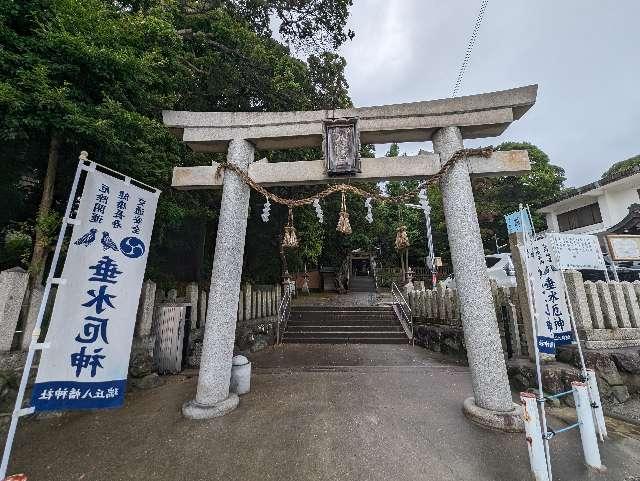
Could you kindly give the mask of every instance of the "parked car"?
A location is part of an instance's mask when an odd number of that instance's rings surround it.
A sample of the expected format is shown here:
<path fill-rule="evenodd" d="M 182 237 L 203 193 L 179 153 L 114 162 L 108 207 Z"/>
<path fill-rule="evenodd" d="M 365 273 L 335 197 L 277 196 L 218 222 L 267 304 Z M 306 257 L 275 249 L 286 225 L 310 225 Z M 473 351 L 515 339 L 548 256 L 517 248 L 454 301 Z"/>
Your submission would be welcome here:
<path fill-rule="evenodd" d="M 487 267 L 487 273 L 490 279 L 495 280 L 498 286 L 503 287 L 515 287 L 516 285 L 515 269 L 511 257 L 511 253 L 498 253 L 496 254 L 486 255 L 485 260 Z M 454 276 L 452 273 L 443 281 L 446 287 L 455 288 L 455 281 Z"/>

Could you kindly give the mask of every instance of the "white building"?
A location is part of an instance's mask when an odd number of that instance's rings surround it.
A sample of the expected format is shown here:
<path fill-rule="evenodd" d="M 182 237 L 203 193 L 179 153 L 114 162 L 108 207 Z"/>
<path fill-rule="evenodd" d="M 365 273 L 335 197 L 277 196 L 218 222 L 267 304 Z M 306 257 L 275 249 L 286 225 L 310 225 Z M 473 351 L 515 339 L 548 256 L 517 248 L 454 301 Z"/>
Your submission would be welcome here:
<path fill-rule="evenodd" d="M 629 214 L 629 207 L 633 204 L 640 204 L 640 165 L 628 171 L 611 176 L 581 187 L 571 190 L 552 203 L 538 209 L 537 212 L 546 214 L 547 227 L 549 232 L 557 232 L 593 234 L 606 230 L 619 223 Z"/>

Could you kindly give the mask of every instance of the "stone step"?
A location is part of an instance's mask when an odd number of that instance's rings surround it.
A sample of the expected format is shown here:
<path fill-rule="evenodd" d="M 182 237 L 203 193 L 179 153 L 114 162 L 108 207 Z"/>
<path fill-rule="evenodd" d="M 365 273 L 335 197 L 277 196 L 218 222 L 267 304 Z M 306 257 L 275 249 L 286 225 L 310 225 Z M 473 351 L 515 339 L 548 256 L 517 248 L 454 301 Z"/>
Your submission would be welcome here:
<path fill-rule="evenodd" d="M 293 320 L 344 320 L 365 321 L 370 320 L 374 321 L 379 320 L 387 320 L 392 321 L 397 319 L 393 312 L 386 313 L 350 313 L 328 312 L 301 312 L 291 311 L 289 319 Z"/>
<path fill-rule="evenodd" d="M 283 336 L 283 342 L 296 343 L 385 343 L 401 344 L 409 342 L 391 306 L 315 306 L 293 306 L 291 311 L 287 329 Z"/>
<path fill-rule="evenodd" d="M 309 305 L 293 305 L 290 310 L 304 312 L 310 311 L 335 312 L 358 312 L 362 311 L 369 312 L 392 312 L 392 306 L 388 305 L 380 306 L 331 306 Z"/>
<path fill-rule="evenodd" d="M 407 336 L 399 337 L 379 336 L 375 337 L 349 336 L 339 337 L 318 337 L 308 338 L 296 336 L 292 336 L 285 334 L 283 341 L 284 343 L 327 344 L 325 343 L 338 344 L 348 344 L 352 343 L 367 344 L 406 344 L 408 341 Z"/>
<path fill-rule="evenodd" d="M 284 335 L 291 335 L 297 337 L 354 337 L 381 337 L 379 336 L 388 337 L 397 337 L 406 338 L 406 334 L 402 331 L 377 330 L 365 331 L 346 331 L 339 329 L 335 330 L 325 331 L 320 330 L 316 331 L 291 332 L 287 330 Z"/>
<path fill-rule="evenodd" d="M 344 320 L 328 319 L 290 319 L 287 326 L 310 326 L 314 325 L 335 326 L 358 326 L 362 328 L 369 326 L 393 326 L 398 325 L 398 321 L 395 319 L 367 320 L 353 320 L 348 319 Z"/>
<path fill-rule="evenodd" d="M 403 332 L 402 326 L 398 324 L 376 325 L 325 325 L 309 324 L 311 325 L 298 324 L 294 325 L 288 324 L 286 332 L 289 333 L 312 332 Z"/>

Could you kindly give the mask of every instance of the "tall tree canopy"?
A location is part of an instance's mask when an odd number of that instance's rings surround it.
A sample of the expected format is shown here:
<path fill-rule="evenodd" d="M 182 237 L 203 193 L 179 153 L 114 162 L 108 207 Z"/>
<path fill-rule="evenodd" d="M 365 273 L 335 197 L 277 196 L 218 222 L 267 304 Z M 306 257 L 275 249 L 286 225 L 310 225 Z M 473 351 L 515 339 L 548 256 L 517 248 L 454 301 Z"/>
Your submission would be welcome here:
<path fill-rule="evenodd" d="M 99 0 L 0 0 L 0 141 L 5 171 L 0 183 L 0 194 L 16 209 L 0 217 L 0 231 L 5 241 L 0 257 L 4 266 L 30 257 L 9 243 L 30 241 L 34 246 L 30 266 L 35 282 L 40 282 L 80 150 L 90 151 L 90 158 L 162 189 L 149 265 L 150 276 L 192 279 L 199 274 L 204 254 L 210 252 L 217 213 L 217 194 L 202 192 L 173 192 L 169 186 L 172 166 L 211 163 L 212 156 L 190 154 L 161 124 L 160 111 L 169 107 L 194 110 L 286 110 L 320 108 L 330 104 L 340 107 L 350 104 L 344 79 L 344 59 L 323 49 L 337 47 L 353 34 L 344 30 L 351 0 L 295 2 L 167 0 L 109 1 Z M 294 57 L 286 45 L 272 39 L 269 19 L 278 18 L 278 30 L 284 41 L 311 53 L 307 63 Z M 318 152 L 297 152 L 302 158 L 319 156 Z M 272 154 L 285 160 L 294 153 Z"/>
<path fill-rule="evenodd" d="M 204 279 L 211 265 L 219 205 L 219 191 L 178 192 L 169 187 L 173 166 L 200 165 L 221 159 L 221 154 L 196 154 L 189 151 L 161 124 L 160 110 L 173 108 L 199 111 L 276 111 L 338 108 L 351 106 L 344 70 L 347 63 L 334 50 L 354 35 L 345 27 L 352 0 L 128 0 L 0 0 L 0 155 L 3 159 L 0 194 L 6 206 L 0 213 L 0 267 L 9 267 L 18 262 L 31 268 L 33 283 L 41 282 L 80 151 L 88 150 L 91 159 L 162 189 L 148 266 L 149 277 L 169 282 Z M 295 210 L 295 225 L 302 243 L 296 252 L 279 252 L 280 238 L 288 210 L 274 204 L 268 224 L 259 219 L 265 199 L 252 192 L 243 276 L 260 283 L 277 281 L 283 262 L 292 270 L 319 265 L 337 266 L 350 249 L 380 250 L 380 258 L 386 266 L 398 263 L 393 244 L 397 225 L 406 224 L 412 246 L 409 252 L 413 265 L 421 265 L 425 256 L 424 219 L 422 212 L 402 206 L 373 202 L 374 223 L 366 223 L 364 198 L 348 196 L 347 205 L 354 234 L 345 236 L 335 231 L 341 196 L 324 199 L 325 223 L 319 224 L 312 206 Z M 476 201 L 486 247 L 493 245 L 494 233 L 502 244 L 506 235 L 501 215 L 517 208 L 517 202 L 534 203 L 554 195 L 561 187 L 565 176 L 540 149 L 528 143 L 506 143 L 499 149 L 528 149 L 532 163 L 532 174 L 519 178 L 482 179 L 475 182 Z M 438 186 L 429 187 L 436 254 L 448 257 L 445 226 Z M 319 149 L 300 149 L 292 151 L 256 152 L 273 162 L 322 158 Z M 311 195 L 322 186 L 276 187 L 276 193 L 293 198 Z M 392 195 L 414 188 L 415 182 L 388 182 L 385 188 Z M 308 55 L 305 61 L 292 54 L 289 46 Z M 394 144 L 386 155 L 398 156 L 401 148 Z M 373 156 L 372 147 L 363 145 L 362 156 Z M 374 191 L 380 187 L 373 183 L 364 187 Z"/>
<path fill-rule="evenodd" d="M 514 150 L 524 150 L 528 152 L 531 165 L 531 172 L 525 176 L 513 177 L 481 178 L 474 181 L 474 192 L 484 245 L 487 250 L 494 252 L 496 239 L 500 246 L 506 244 L 508 240 L 505 222 L 503 216 L 518 209 L 519 203 L 531 206 L 535 225 L 539 229 L 545 229 L 545 222 L 543 217 L 533 211 L 533 207 L 544 201 L 554 198 L 562 189 L 565 179 L 564 170 L 560 167 L 551 164 L 548 155 L 535 145 L 527 142 L 506 142 L 498 145 L 497 150 L 505 151 Z"/>

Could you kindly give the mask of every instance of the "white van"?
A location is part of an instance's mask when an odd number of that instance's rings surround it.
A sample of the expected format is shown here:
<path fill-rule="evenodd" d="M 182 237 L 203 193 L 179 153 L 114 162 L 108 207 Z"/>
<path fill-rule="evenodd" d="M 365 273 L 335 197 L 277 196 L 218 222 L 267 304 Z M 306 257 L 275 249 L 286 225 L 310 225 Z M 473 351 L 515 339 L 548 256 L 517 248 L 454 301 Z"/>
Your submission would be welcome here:
<path fill-rule="evenodd" d="M 511 257 L 511 253 L 498 253 L 498 254 L 485 255 L 485 259 L 487 267 L 487 273 L 490 279 L 495 280 L 498 286 L 503 287 L 515 287 L 516 285 L 515 269 Z M 455 288 L 455 280 L 453 274 L 452 274 L 443 281 L 446 287 Z"/>

